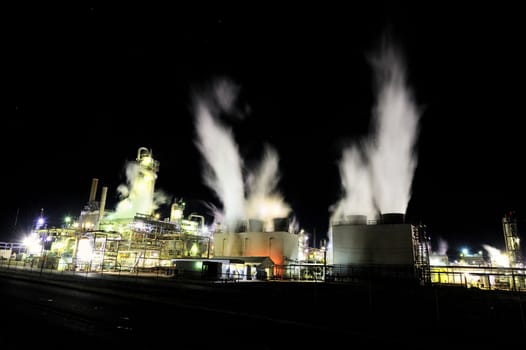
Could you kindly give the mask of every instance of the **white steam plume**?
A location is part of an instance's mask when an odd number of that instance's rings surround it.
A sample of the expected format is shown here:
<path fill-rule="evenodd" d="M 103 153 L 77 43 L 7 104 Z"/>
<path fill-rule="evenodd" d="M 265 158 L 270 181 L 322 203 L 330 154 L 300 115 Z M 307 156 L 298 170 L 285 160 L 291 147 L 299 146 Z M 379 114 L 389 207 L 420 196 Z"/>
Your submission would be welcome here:
<path fill-rule="evenodd" d="M 274 230 L 272 218 L 286 218 L 292 209 L 285 203 L 281 194 L 277 192 L 277 187 L 280 177 L 278 165 L 279 165 L 279 158 L 276 151 L 271 146 L 266 146 L 264 156 L 260 166 L 256 171 L 248 175 L 247 180 L 248 194 L 246 204 L 246 210 L 248 218 L 255 218 L 264 221 L 266 231 L 270 231 Z"/>
<path fill-rule="evenodd" d="M 439 239 L 438 246 L 438 248 L 437 253 L 441 255 L 445 255 L 447 254 L 448 246 L 448 242 L 443 239 Z"/>
<path fill-rule="evenodd" d="M 373 184 L 375 200 L 381 213 L 401 213 L 405 214 L 410 197 L 413 177 L 417 161 L 414 149 L 416 139 L 419 116 L 419 112 L 415 105 L 411 91 L 407 88 L 404 68 L 400 56 L 394 47 L 386 46 L 377 58 L 373 62 L 379 85 L 376 107 L 373 114 L 375 126 L 375 138 L 369 150 L 373 174 Z"/>
<path fill-rule="evenodd" d="M 242 171 L 242 160 L 239 156 L 237 145 L 234 140 L 231 130 L 221 124 L 217 117 L 213 114 L 215 110 L 213 100 L 207 100 L 202 97 L 197 99 L 196 104 L 197 122 L 197 147 L 202 154 L 205 160 L 203 177 L 206 185 L 210 187 L 216 194 L 223 205 L 223 222 L 221 223 L 231 229 L 235 229 L 239 221 L 245 217 L 244 206 L 244 191 Z M 222 101 L 217 105 L 221 106 L 226 104 L 226 101 Z M 221 85 L 223 89 L 228 87 L 225 85 Z M 229 93 L 223 92 L 225 94 L 231 98 Z"/>
<path fill-rule="evenodd" d="M 363 149 L 356 146 L 350 147 L 344 150 L 340 162 L 340 173 L 344 193 L 344 197 L 334 206 L 331 221 L 341 219 L 348 215 L 367 215 L 376 217 L 378 212 L 383 213 L 405 213 L 410 199 L 412 182 L 417 160 L 414 148 L 417 135 L 419 112 L 414 103 L 412 94 L 406 83 L 405 73 L 399 53 L 391 46 L 387 46 L 372 60 L 375 71 L 378 85 L 376 106 L 373 110 L 373 125 L 371 138 L 365 141 Z"/>
<path fill-rule="evenodd" d="M 112 216 L 114 218 L 133 218 L 137 213 L 142 214 L 151 215 L 159 206 L 170 202 L 170 197 L 160 190 L 153 191 L 155 175 L 148 171 L 146 171 L 136 162 L 127 162 L 125 171 L 127 183 L 119 185 L 117 189 L 121 199 L 117 205 L 115 211 Z"/>
<path fill-rule="evenodd" d="M 234 231 L 241 220 L 252 219 L 258 219 L 264 221 L 264 229 L 270 231 L 274 229 L 272 219 L 287 217 L 291 210 L 277 190 L 277 186 L 280 176 L 278 167 L 279 163 L 279 158 L 276 151 L 271 146 L 266 146 L 262 161 L 259 167 L 248 175 L 245 188 L 243 173 L 243 161 L 239 155 L 238 148 L 231 130 L 222 124 L 219 119 L 220 113 L 234 114 L 238 118 L 243 114 L 233 105 L 240 88 L 228 80 L 218 80 L 212 86 L 211 97 L 207 98 L 202 95 L 196 98 L 196 119 L 198 139 L 196 143 L 206 162 L 204 176 L 205 183 L 216 193 L 222 203 L 222 212 L 216 211 L 215 218 L 223 220 L 221 224 L 225 226 L 227 231 Z"/>
<path fill-rule="evenodd" d="M 490 259 L 491 265 L 495 267 L 510 267 L 510 263 L 508 255 L 504 253 L 498 249 L 492 246 L 486 244 L 482 244 L 483 248 L 488 252 Z"/>
<path fill-rule="evenodd" d="M 376 210 L 374 206 L 369 169 L 366 164 L 366 161 L 357 146 L 351 146 L 344 150 L 339 166 L 343 190 L 343 198 L 334 206 L 331 222 L 342 220 L 348 215 L 364 215 L 370 217 L 376 216 Z"/>

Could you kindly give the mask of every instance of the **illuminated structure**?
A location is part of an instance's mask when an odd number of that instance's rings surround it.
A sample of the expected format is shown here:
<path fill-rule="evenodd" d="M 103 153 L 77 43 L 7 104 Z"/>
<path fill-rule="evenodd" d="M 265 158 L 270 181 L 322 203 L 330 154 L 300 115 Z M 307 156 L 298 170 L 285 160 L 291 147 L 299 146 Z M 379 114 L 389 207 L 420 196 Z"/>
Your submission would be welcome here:
<path fill-rule="evenodd" d="M 97 229 L 101 220 L 103 220 L 106 200 L 107 192 L 108 188 L 103 186 L 101 194 L 101 200 L 97 202 L 96 197 L 97 189 L 99 180 L 97 178 L 93 178 L 88 202 L 80 214 L 78 224 L 82 229 L 89 230 Z"/>
<path fill-rule="evenodd" d="M 463 249 L 460 255 L 460 259 L 452 263 L 435 259 L 431 260 L 430 274 L 432 283 L 456 285 L 462 285 L 466 287 L 473 287 L 483 289 L 491 289 L 522 290 L 526 289 L 526 271 L 522 257 L 516 219 L 514 213 L 511 212 L 504 215 L 502 220 L 505 243 L 505 252 L 502 252 L 495 248 L 488 246 L 485 247 L 489 254 L 489 258 L 485 259 L 481 251 L 475 254 L 469 253 L 468 249 Z"/>
<path fill-rule="evenodd" d="M 283 224 L 287 222 L 280 218 L 274 219 L 274 231 L 269 232 L 263 231 L 264 226 L 263 222 L 255 219 L 248 220 L 248 225 L 241 225 L 242 232 L 216 232 L 214 235 L 214 256 L 224 258 L 235 258 L 241 261 L 247 261 L 246 266 L 254 266 L 255 257 L 262 261 L 267 256 L 275 267 L 275 269 L 266 271 L 267 276 L 284 276 L 286 273 L 284 266 L 288 261 L 297 261 L 300 244 L 300 237 L 297 233 L 289 232 L 288 225 Z"/>
<path fill-rule="evenodd" d="M 153 203 L 155 184 L 157 177 L 157 173 L 159 169 L 159 162 L 153 159 L 152 155 L 152 151 L 144 147 L 138 149 L 136 161 L 136 172 L 134 180 L 131 184 L 129 198 L 131 202 L 135 204 L 136 213 L 151 215 L 153 214 Z"/>
<path fill-rule="evenodd" d="M 502 219 L 506 244 L 506 260 L 493 255 L 491 262 L 485 264 L 482 254 L 472 255 L 465 253 L 459 263 L 450 263 L 446 255 L 436 256 L 428 252 L 429 243 L 424 226 L 405 223 L 403 214 L 391 213 L 380 215 L 378 220 L 368 221 L 364 215 L 350 215 L 343 220 L 331 223 L 329 240 L 319 248 L 308 247 L 308 234 L 302 230 L 295 232 L 287 217 L 275 217 L 269 227 L 264 220 L 251 218 L 242 221 L 233 232 L 219 228 L 215 231 L 207 227 L 203 216 L 193 213 L 185 217 L 185 202 L 181 199 L 171 204 L 168 218 L 161 219 L 154 206 L 155 185 L 159 164 L 152 156 L 151 150 L 141 147 L 128 170 L 129 179 L 128 194 L 117 206 L 116 210 L 106 210 L 107 187 L 103 187 L 99 201 L 97 197 L 98 179 L 92 179 L 88 202 L 81 211 L 78 220 L 67 219 L 62 227 L 51 227 L 44 221 L 43 208 L 34 228 L 21 246 L 7 243 L 0 245 L 1 255 L 10 265 L 13 258 L 23 266 L 72 271 L 115 273 L 161 272 L 174 277 L 175 271 L 192 270 L 196 277 L 217 278 L 234 278 L 247 280 L 276 278 L 289 280 L 356 281 L 380 273 L 382 277 L 408 278 L 426 283 L 455 284 L 491 289 L 526 289 L 526 273 L 523 267 L 515 216 L 507 215 Z"/>
<path fill-rule="evenodd" d="M 275 230 L 271 232 L 262 232 L 264 224 L 261 220 L 251 219 L 242 225 L 244 232 L 213 232 L 206 227 L 204 216 L 193 213 L 184 217 L 185 203 L 182 199 L 171 204 L 169 218 L 161 219 L 154 211 L 155 182 L 160 163 L 153 158 L 151 150 L 141 146 L 138 151 L 136 160 L 127 167 L 128 185 L 125 192 L 127 196 L 120 201 L 115 210 L 106 210 L 107 187 L 102 188 L 100 200 L 96 199 L 99 179 L 92 179 L 88 202 L 83 208 L 77 220 L 69 221 L 61 228 L 48 228 L 40 222 L 27 240 L 27 260 L 47 268 L 70 271 L 121 272 L 153 271 L 195 268 L 195 266 L 212 269 L 212 261 L 222 265 L 218 270 L 221 275 L 236 270 L 241 278 L 247 279 L 272 277 L 285 275 L 283 266 L 290 261 L 298 262 L 298 250 L 301 246 L 303 256 L 309 256 L 304 239 L 306 235 L 289 232 L 288 218 L 275 218 L 272 225 Z"/>
<path fill-rule="evenodd" d="M 105 207 L 108 188 L 103 186 L 100 199 L 97 201 L 98 178 L 92 179 L 89 199 L 76 221 L 68 220 L 62 228 L 48 227 L 43 222 L 42 213 L 34 229 L 26 239 L 26 258 L 32 264 L 36 263 L 47 268 L 76 271 L 128 271 L 149 270 L 173 265 L 173 260 L 179 258 L 209 258 L 211 254 L 211 239 L 210 234 L 204 225 L 204 217 L 194 214 L 185 219 L 183 213 L 185 204 L 182 200 L 173 204 L 170 219 L 162 220 L 153 213 L 154 193 L 159 163 L 153 159 L 151 150 L 141 146 L 138 151 L 136 161 L 128 167 L 129 185 L 128 196 L 121 201 L 116 211 L 107 211 Z"/>
<path fill-rule="evenodd" d="M 524 263 L 522 258 L 520 242 L 520 239 L 518 235 L 517 223 L 516 218 L 513 212 L 510 212 L 505 215 L 502 220 L 505 243 L 506 252 L 509 259 L 509 263 L 511 267 L 524 267 Z"/>

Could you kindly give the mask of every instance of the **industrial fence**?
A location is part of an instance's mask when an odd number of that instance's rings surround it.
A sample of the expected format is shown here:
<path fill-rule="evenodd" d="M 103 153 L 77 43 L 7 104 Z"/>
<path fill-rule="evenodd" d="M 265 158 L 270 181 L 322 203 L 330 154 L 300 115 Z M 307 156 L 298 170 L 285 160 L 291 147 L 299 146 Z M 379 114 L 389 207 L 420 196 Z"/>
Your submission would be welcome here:
<path fill-rule="evenodd" d="M 471 266 L 431 266 L 424 269 L 419 269 L 412 265 L 364 265 L 329 265 L 317 263 L 291 263 L 263 268 L 252 265 L 248 268 L 249 263 L 216 263 L 209 259 L 183 259 L 186 263 L 174 262 L 168 265 L 146 266 L 140 263 L 126 264 L 117 263 L 112 265 L 89 263 L 73 260 L 66 263 L 59 257 L 50 255 L 34 256 L 26 256 L 22 254 L 0 255 L 0 270 L 23 271 L 40 275 L 65 275 L 90 277 L 127 278 L 150 277 L 162 279 L 184 279 L 228 282 L 277 280 L 288 281 L 322 282 L 346 284 L 370 283 L 368 281 L 382 281 L 388 283 L 406 283 L 410 284 L 456 286 L 486 290 L 504 290 L 526 292 L 526 268 Z"/>
<path fill-rule="evenodd" d="M 516 267 L 501 267 L 479 266 L 431 266 L 430 271 L 431 283 L 441 285 L 456 285 L 468 288 L 474 288 L 486 290 L 505 290 L 526 292 L 526 268 Z"/>

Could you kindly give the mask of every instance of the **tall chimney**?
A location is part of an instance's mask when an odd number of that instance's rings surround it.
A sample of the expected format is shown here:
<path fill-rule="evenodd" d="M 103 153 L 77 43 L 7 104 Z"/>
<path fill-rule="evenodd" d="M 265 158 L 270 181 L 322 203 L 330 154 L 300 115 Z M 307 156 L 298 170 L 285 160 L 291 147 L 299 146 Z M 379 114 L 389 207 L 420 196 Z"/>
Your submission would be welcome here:
<path fill-rule="evenodd" d="M 91 202 L 95 201 L 97 189 L 98 184 L 98 180 L 97 178 L 93 178 L 92 181 L 91 189 L 90 193 L 89 202 Z"/>
<path fill-rule="evenodd" d="M 99 223 L 103 218 L 105 209 L 106 199 L 108 187 L 107 186 L 103 186 L 105 187 L 102 187 L 100 203 L 99 214 Z"/>

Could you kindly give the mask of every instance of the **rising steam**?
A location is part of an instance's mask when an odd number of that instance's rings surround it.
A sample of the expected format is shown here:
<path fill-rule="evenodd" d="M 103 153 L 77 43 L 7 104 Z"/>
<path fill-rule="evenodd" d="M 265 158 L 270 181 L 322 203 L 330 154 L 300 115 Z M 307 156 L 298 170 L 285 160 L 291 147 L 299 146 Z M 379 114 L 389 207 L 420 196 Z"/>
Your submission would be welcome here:
<path fill-rule="evenodd" d="M 491 264 L 491 266 L 500 267 L 510 267 L 510 263 L 509 258 L 506 254 L 502 252 L 498 249 L 492 246 L 486 244 L 482 244 L 483 248 L 488 252 Z"/>
<path fill-rule="evenodd" d="M 264 220 L 265 230 L 273 230 L 272 219 L 278 217 L 286 217 L 290 211 L 289 206 L 285 204 L 281 196 L 276 190 L 279 177 L 277 152 L 270 146 L 266 147 L 264 157 L 260 166 L 254 171 L 249 173 L 246 182 L 246 190 L 243 175 L 243 161 L 240 156 L 232 131 L 219 120 L 219 113 L 232 113 L 240 115 L 234 104 L 239 87 L 227 80 L 222 80 L 214 83 L 212 93 L 199 95 L 195 100 L 196 124 L 198 138 L 196 143 L 205 160 L 203 176 L 205 184 L 214 191 L 222 203 L 223 209 L 222 214 L 216 214 L 215 217 L 221 217 L 223 221 L 221 224 L 231 231 L 236 229 L 240 221 L 249 218 Z"/>
<path fill-rule="evenodd" d="M 254 172 L 248 175 L 247 180 L 248 194 L 246 204 L 246 210 L 248 218 L 255 218 L 263 221 L 265 226 L 265 231 L 274 231 L 272 218 L 280 218 L 287 217 L 291 209 L 283 200 L 282 196 L 277 191 L 277 186 L 280 177 L 279 172 L 279 158 L 276 151 L 271 146 L 266 146 L 263 160 L 259 168 Z"/>
<path fill-rule="evenodd" d="M 385 47 L 380 56 L 373 61 L 379 85 L 377 104 L 373 114 L 375 125 L 375 137 L 369 151 L 373 175 L 372 179 L 375 199 L 381 213 L 405 213 L 411 194 L 411 188 L 416 162 L 414 148 L 417 135 L 419 112 L 415 106 L 412 95 L 406 84 L 405 72 L 400 56 L 393 47 Z"/>
<path fill-rule="evenodd" d="M 138 162 L 127 162 L 125 171 L 127 183 L 119 185 L 117 189 L 121 199 L 116 208 L 112 218 L 133 218 L 137 213 L 141 214 L 152 215 L 157 208 L 161 205 L 169 203 L 170 197 L 160 190 L 154 191 L 156 174 L 146 169 Z"/>
<path fill-rule="evenodd" d="M 370 172 L 363 155 L 357 146 L 351 146 L 343 151 L 342 159 L 339 165 L 344 196 L 337 204 L 334 208 L 333 215 L 333 220 L 343 220 L 346 215 L 364 215 L 370 217 L 374 217 L 376 213 L 373 201 Z"/>
<path fill-rule="evenodd" d="M 233 138 L 232 131 L 220 122 L 216 115 L 220 110 L 227 111 L 232 107 L 228 104 L 234 101 L 235 91 L 226 82 L 216 86 L 214 99 L 203 96 L 196 97 L 196 126 L 198 139 L 196 143 L 198 148 L 205 160 L 203 176 L 205 184 L 213 190 L 223 204 L 223 224 L 229 227 L 235 228 L 241 219 L 245 218 L 244 203 L 244 187 L 242 175 L 242 160 L 239 155 L 238 148 Z"/>
<path fill-rule="evenodd" d="M 376 216 L 376 212 L 385 213 L 405 213 L 410 198 L 413 176 L 416 165 L 416 156 L 414 149 L 417 133 L 419 114 L 418 110 L 415 106 L 411 92 L 406 83 L 405 72 L 400 55 L 394 47 L 386 45 L 372 61 L 378 85 L 377 98 L 372 117 L 373 124 L 371 137 L 364 143 L 362 149 L 355 145 L 343 150 L 339 166 L 344 196 L 334 207 L 331 221 L 341 220 L 348 215 L 361 215 Z"/>

